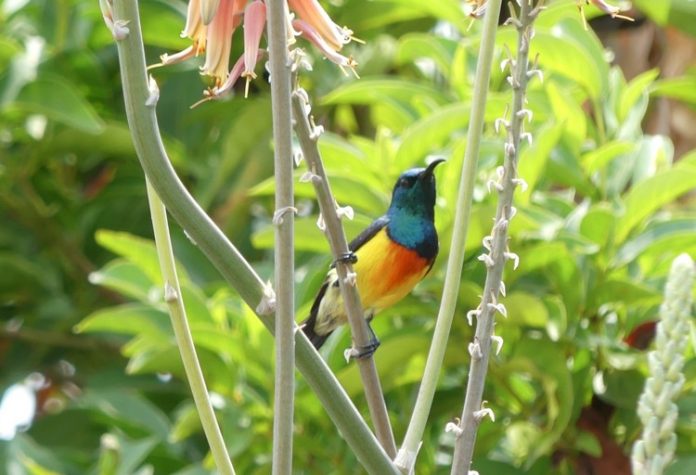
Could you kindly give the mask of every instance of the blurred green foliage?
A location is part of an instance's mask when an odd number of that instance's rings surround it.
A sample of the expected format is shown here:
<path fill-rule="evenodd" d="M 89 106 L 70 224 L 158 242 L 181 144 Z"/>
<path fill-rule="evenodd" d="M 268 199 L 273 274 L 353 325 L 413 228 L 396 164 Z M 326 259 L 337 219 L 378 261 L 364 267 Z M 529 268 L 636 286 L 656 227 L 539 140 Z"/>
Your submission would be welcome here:
<path fill-rule="evenodd" d="M 212 465 L 185 381 L 161 294 L 162 283 L 152 242 L 142 174 L 133 151 L 123 109 L 116 54 L 95 1 L 5 1 L 0 8 L 0 240 L 0 391 L 38 372 L 43 375 L 36 418 L 28 431 L 0 444 L 0 473 L 33 474 L 209 473 Z M 643 352 L 628 347 L 623 341 L 638 324 L 655 319 L 671 258 L 684 251 L 696 257 L 696 152 L 675 160 L 669 137 L 645 135 L 640 127 L 654 97 L 668 96 L 695 107 L 694 74 L 665 81 L 652 69 L 629 82 L 608 62 L 597 36 L 584 29 L 573 1 L 556 1 L 539 17 L 532 49 L 545 78 L 529 85 L 532 143 L 524 148 L 519 171 L 530 187 L 516 195 L 517 217 L 512 221 L 510 248 L 520 256 L 519 269 L 506 268 L 508 318 L 498 322 L 496 333 L 504 338 L 503 350 L 492 361 L 484 396 L 498 417 L 480 428 L 474 467 L 482 473 L 573 473 L 586 457 L 608 456 L 610 443 L 626 454 L 639 429 L 634 407 L 647 371 Z M 344 77 L 329 63 L 315 57 L 313 71 L 300 79 L 314 100 L 316 117 L 330 132 L 321 137 L 320 146 L 337 200 L 355 207 L 356 219 L 345 224 L 350 237 L 386 209 L 392 185 L 399 173 L 433 155 L 445 156 L 449 163 L 439 169 L 436 217 L 443 250 L 430 276 L 408 298 L 376 319 L 373 328 L 383 341 L 376 359 L 397 439 L 403 437 L 423 369 L 444 275 L 471 98 L 480 26 L 462 14 L 456 1 L 343 0 L 332 6 L 332 16 L 368 42 L 351 50 L 359 64 L 360 80 Z M 254 81 L 252 95 L 190 108 L 205 87 L 194 63 L 153 71 L 162 92 L 157 112 L 170 157 L 194 195 L 265 279 L 272 275 L 272 159 L 269 94 L 264 80 Z M 269 473 L 272 429 L 272 338 L 179 230 L 173 229 L 186 306 L 208 384 L 238 473 Z M 496 197 L 485 189 L 502 159 L 504 137 L 493 129 L 493 120 L 503 115 L 511 94 L 502 71 L 493 73 L 459 303 L 442 376 L 418 462 L 417 473 L 447 473 L 453 439 L 442 428 L 461 411 L 472 333 L 464 314 L 477 305 L 486 270 L 476 258 L 491 224 Z M 298 379 L 294 462 L 298 474 L 359 473 L 358 465 L 306 384 Z M 298 319 L 304 318 L 329 263 L 328 247 L 315 223 L 317 211 L 309 185 L 296 184 L 300 215 L 296 224 Z M 147 0 L 140 2 L 149 63 L 161 53 L 186 46 L 179 36 L 186 3 Z M 679 447 L 673 473 L 686 473 L 696 460 L 696 363 L 691 349 L 678 425 Z M 325 356 L 364 414 L 358 370 L 341 358 L 350 337 L 343 331 L 326 345 Z M 499 32 L 496 64 L 516 42 L 514 31 L 504 27 Z M 601 423 L 588 424 L 587 414 L 601 405 Z M 671 8 L 686 8 L 687 2 L 671 1 Z"/>

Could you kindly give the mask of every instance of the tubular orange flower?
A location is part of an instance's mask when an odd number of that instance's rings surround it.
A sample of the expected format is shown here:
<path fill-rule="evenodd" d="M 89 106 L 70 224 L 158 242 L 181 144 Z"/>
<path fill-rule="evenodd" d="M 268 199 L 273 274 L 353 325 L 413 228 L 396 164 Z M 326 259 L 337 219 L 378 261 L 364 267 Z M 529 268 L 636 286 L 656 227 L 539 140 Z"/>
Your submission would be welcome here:
<path fill-rule="evenodd" d="M 205 63 L 201 69 L 202 74 L 212 76 L 215 80 L 216 87 L 224 82 L 228 75 L 230 50 L 231 51 L 232 36 L 241 19 L 238 13 L 242 11 L 246 0 L 220 0 L 220 4 L 214 17 L 208 26 L 206 59 Z"/>
<path fill-rule="evenodd" d="M 288 4 L 293 11 L 297 13 L 299 17 L 312 27 L 312 28 L 323 41 L 335 51 L 339 51 L 344 44 L 348 43 L 351 39 L 352 31 L 346 28 L 342 28 L 335 24 L 328 14 L 321 6 L 317 0 L 288 0 Z"/>
<path fill-rule="evenodd" d="M 309 24 L 302 20 L 294 20 L 292 23 L 294 29 L 298 30 L 303 35 L 322 52 L 325 57 L 339 66 L 344 73 L 347 74 L 344 68 L 349 68 L 357 78 L 358 76 L 355 70 L 356 62 L 350 57 L 343 56 L 332 48 Z"/>
<path fill-rule="evenodd" d="M 201 68 L 201 74 L 211 76 L 215 83 L 204 92 L 204 98 L 196 104 L 210 100 L 218 99 L 231 92 L 236 81 L 241 77 L 246 79 L 246 96 L 248 92 L 250 81 L 256 78 L 255 67 L 265 51 L 259 47 L 266 23 L 266 0 L 189 0 L 186 25 L 180 36 L 192 39 L 192 45 L 182 51 L 172 55 L 162 55 L 160 64 L 150 66 L 154 67 L 176 63 L 205 52 L 206 56 L 204 64 Z M 287 0 L 286 20 L 288 27 L 287 46 L 294 44 L 296 36 L 303 36 L 319 49 L 323 56 L 336 64 L 347 74 L 346 68 L 350 69 L 357 78 L 355 68 L 357 64 L 352 57 L 339 54 L 342 47 L 350 41 L 360 41 L 353 37 L 350 29 L 338 26 L 316 0 Z M 244 22 L 244 53 L 229 71 L 232 39 L 237 27 Z M 467 0 L 481 2 L 486 0 Z"/>
<path fill-rule="evenodd" d="M 201 19 L 203 24 L 207 25 L 211 22 L 215 15 L 219 6 L 220 0 L 201 0 L 199 10 Z M 196 3 L 200 3 L 197 0 Z"/>
<path fill-rule="evenodd" d="M 241 74 L 246 80 L 245 98 L 248 94 L 249 82 L 256 77 L 254 70 L 258 56 L 260 41 L 264 30 L 266 19 L 266 7 L 262 0 L 254 0 L 246 8 L 244 15 L 244 70 Z"/>
<path fill-rule="evenodd" d="M 190 0 L 188 5 L 186 25 L 180 35 L 182 38 L 186 37 L 192 39 L 192 45 L 177 53 L 170 55 L 165 53 L 160 56 L 161 63 L 150 66 L 150 68 L 173 64 L 181 62 L 205 52 L 207 29 L 201 20 L 200 9 L 200 0 Z"/>

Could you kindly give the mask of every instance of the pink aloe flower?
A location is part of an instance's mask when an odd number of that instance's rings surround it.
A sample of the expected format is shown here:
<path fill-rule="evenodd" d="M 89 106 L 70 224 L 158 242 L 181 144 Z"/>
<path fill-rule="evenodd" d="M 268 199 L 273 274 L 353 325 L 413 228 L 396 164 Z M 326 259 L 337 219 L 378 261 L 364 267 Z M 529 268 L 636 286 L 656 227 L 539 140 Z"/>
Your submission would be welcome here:
<path fill-rule="evenodd" d="M 338 65 L 341 70 L 346 74 L 345 68 L 349 68 L 357 78 L 358 76 L 355 67 L 357 64 L 352 57 L 347 57 L 342 55 L 332 48 L 318 32 L 312 28 L 309 24 L 302 20 L 293 20 L 292 26 L 318 48 L 326 58 Z"/>
<path fill-rule="evenodd" d="M 230 54 L 233 34 L 236 28 L 241 22 L 241 13 L 247 0 L 220 0 L 220 4 L 213 18 L 208 27 L 206 59 L 203 67 L 201 68 L 202 74 L 212 76 L 214 79 L 217 87 L 224 82 L 228 75 Z"/>
<path fill-rule="evenodd" d="M 172 55 L 164 54 L 160 56 L 161 63 L 150 66 L 157 67 L 181 62 L 195 56 L 197 56 L 205 52 L 206 46 L 207 29 L 201 18 L 201 0 L 191 0 L 188 5 L 186 25 L 180 36 L 188 38 L 192 40 L 192 45 L 181 51 Z"/>
<path fill-rule="evenodd" d="M 213 77 L 214 85 L 205 91 L 203 100 L 198 103 L 219 98 L 231 91 L 236 81 L 241 77 L 246 79 L 246 97 L 250 81 L 256 78 L 255 66 L 265 52 L 259 47 L 266 23 L 266 0 L 189 0 L 186 26 L 181 35 L 192 39 L 192 45 L 181 52 L 171 55 L 163 55 L 161 64 L 157 66 L 175 63 L 206 52 L 205 64 L 201 68 L 201 74 Z M 340 51 L 344 45 L 351 41 L 357 41 L 348 28 L 338 26 L 316 0 L 287 0 L 290 10 L 298 15 L 300 19 L 294 19 L 294 14 L 288 14 L 288 45 L 294 44 L 295 36 L 303 36 L 316 46 L 325 57 L 338 65 L 344 72 L 347 67 L 357 76 L 355 69 L 356 63 L 353 58 L 342 55 Z M 244 31 L 244 53 L 235 63 L 232 70 L 228 70 L 233 35 L 237 28 L 243 22 Z"/>
<path fill-rule="evenodd" d="M 342 28 L 335 24 L 326 11 L 321 6 L 317 0 L 288 0 L 289 7 L 315 31 L 316 35 L 322 38 L 324 42 L 336 52 L 351 40 L 353 32 L 346 28 Z"/>
<path fill-rule="evenodd" d="M 623 10 L 621 7 L 615 6 L 609 4 L 603 0 L 589 0 L 589 3 L 591 3 L 598 7 L 599 9 L 608 14 L 614 18 L 619 18 L 631 21 L 633 21 L 633 18 L 620 14 Z"/>
<path fill-rule="evenodd" d="M 245 10 L 244 19 L 244 70 L 241 74 L 242 77 L 246 78 L 245 97 L 249 96 L 248 95 L 249 82 L 257 77 L 254 71 L 259 54 L 260 41 L 264 30 L 266 19 L 266 7 L 262 0 L 255 0 L 250 3 Z"/>

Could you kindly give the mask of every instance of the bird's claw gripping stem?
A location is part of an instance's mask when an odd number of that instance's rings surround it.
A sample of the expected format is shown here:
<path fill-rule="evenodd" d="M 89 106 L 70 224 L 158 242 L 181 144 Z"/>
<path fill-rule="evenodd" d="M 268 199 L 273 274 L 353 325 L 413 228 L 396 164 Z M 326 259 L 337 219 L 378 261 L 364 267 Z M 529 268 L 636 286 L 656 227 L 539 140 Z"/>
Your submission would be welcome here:
<path fill-rule="evenodd" d="M 372 356 L 380 345 L 380 341 L 376 337 L 372 337 L 368 344 L 354 349 L 353 358 L 358 359 L 366 359 Z"/>
<path fill-rule="evenodd" d="M 357 256 L 354 252 L 350 251 L 338 255 L 334 262 L 334 264 L 338 263 L 351 264 L 355 264 L 358 260 Z"/>

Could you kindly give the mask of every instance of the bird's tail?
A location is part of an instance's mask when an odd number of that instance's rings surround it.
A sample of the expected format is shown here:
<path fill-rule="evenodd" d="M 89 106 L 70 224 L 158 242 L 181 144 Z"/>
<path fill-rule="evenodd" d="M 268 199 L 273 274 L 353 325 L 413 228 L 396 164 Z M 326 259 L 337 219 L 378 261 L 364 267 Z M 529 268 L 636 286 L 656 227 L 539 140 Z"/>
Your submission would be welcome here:
<path fill-rule="evenodd" d="M 305 334 L 312 344 L 317 350 L 321 347 L 332 332 L 322 335 L 316 333 L 314 329 L 315 324 L 316 320 L 316 313 L 312 312 L 310 315 L 301 325 L 302 330 Z"/>

